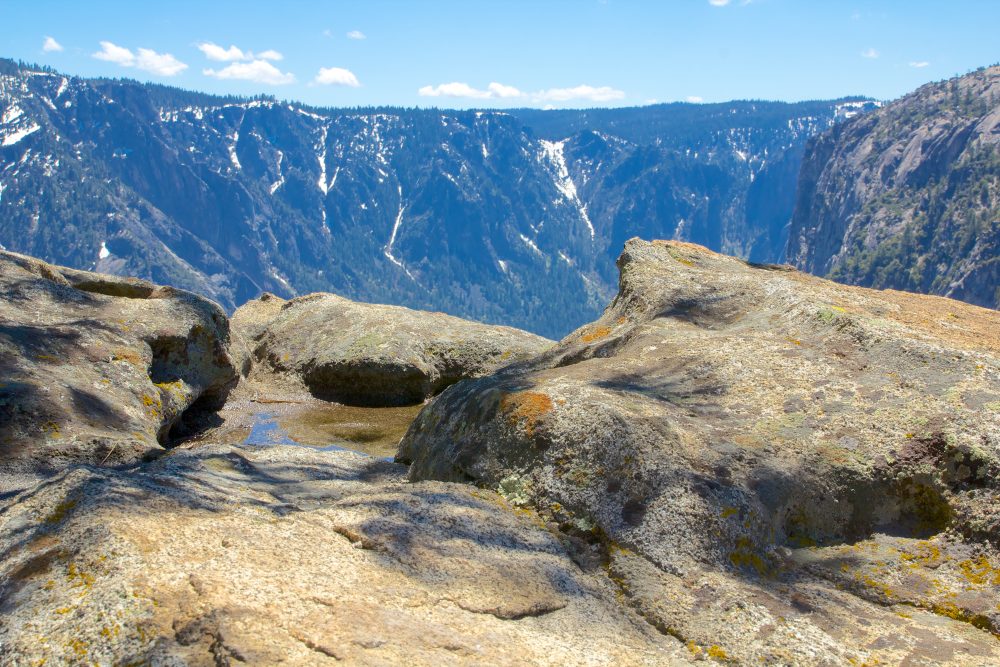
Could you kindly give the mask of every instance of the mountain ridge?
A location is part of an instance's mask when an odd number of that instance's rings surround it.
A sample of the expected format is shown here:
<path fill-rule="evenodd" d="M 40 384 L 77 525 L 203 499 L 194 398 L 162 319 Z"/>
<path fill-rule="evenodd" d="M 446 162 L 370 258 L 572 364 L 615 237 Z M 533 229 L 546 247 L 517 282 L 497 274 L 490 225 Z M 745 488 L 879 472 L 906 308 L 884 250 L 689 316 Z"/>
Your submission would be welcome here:
<path fill-rule="evenodd" d="M 659 114 L 655 130 L 633 141 L 599 130 L 570 131 L 595 110 L 558 112 L 568 131 L 539 133 L 512 111 L 393 109 L 322 110 L 268 98 L 223 98 L 127 81 L 84 79 L 22 69 L 9 61 L 0 70 L 0 135 L 0 243 L 10 249 L 79 268 L 134 275 L 200 292 L 230 310 L 265 291 L 288 297 L 316 291 L 333 291 L 351 299 L 399 304 L 525 328 L 554 338 L 594 317 L 615 288 L 614 257 L 631 236 L 679 238 L 761 261 L 780 261 L 799 163 L 806 140 L 866 101 L 795 103 L 732 103 L 747 113 L 717 114 L 712 126 L 698 126 L 698 110 L 675 106 L 601 111 L 597 115 Z M 758 127 L 744 123 L 757 113 Z"/>
<path fill-rule="evenodd" d="M 788 251 L 789 260 L 801 269 L 846 283 L 943 295 L 994 308 L 1000 307 L 1000 185 L 1000 66 L 993 65 L 952 79 L 930 83 L 866 116 L 849 121 L 812 140 L 802 166 L 798 198 L 792 220 Z"/>

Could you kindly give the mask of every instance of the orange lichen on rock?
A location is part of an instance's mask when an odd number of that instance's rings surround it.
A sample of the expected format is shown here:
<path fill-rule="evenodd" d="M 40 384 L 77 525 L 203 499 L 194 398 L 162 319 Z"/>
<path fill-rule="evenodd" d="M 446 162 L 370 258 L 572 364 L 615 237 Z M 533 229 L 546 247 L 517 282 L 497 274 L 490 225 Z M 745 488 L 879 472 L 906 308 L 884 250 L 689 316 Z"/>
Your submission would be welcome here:
<path fill-rule="evenodd" d="M 604 338 L 611 334 L 612 330 L 611 327 L 605 326 L 597 326 L 581 336 L 580 340 L 587 343 Z"/>
<path fill-rule="evenodd" d="M 532 434 L 539 420 L 545 415 L 554 411 L 554 403 L 549 396 L 540 392 L 522 391 L 516 393 L 505 395 L 501 401 L 501 410 L 507 414 L 509 422 L 522 424 L 528 434 Z"/>

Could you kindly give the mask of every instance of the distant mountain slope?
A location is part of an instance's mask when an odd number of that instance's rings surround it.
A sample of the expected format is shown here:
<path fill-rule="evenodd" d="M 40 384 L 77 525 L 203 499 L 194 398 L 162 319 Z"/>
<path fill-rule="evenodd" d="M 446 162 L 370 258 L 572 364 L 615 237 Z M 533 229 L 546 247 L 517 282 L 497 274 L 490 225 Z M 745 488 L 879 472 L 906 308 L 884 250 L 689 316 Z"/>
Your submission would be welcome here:
<path fill-rule="evenodd" d="M 788 260 L 802 269 L 848 283 L 939 294 L 994 308 L 1000 307 L 1000 66 L 994 66 L 957 78 L 925 86 L 875 112 L 840 125 L 813 141 L 804 161 L 788 247 Z"/>
<path fill-rule="evenodd" d="M 353 299 L 401 304 L 521 327 L 555 338 L 595 317 L 615 288 L 614 260 L 626 239 L 634 235 L 683 239 L 765 261 L 780 259 L 793 202 L 794 181 L 806 140 L 864 104 L 850 101 L 791 104 L 670 105 L 592 112 L 514 112 L 384 109 L 315 109 L 271 99 L 224 98 L 129 81 L 80 79 L 0 60 L 0 246 L 61 264 L 142 277 L 204 293 L 230 310 L 266 289 L 285 297 L 316 291 L 332 291 Z"/>

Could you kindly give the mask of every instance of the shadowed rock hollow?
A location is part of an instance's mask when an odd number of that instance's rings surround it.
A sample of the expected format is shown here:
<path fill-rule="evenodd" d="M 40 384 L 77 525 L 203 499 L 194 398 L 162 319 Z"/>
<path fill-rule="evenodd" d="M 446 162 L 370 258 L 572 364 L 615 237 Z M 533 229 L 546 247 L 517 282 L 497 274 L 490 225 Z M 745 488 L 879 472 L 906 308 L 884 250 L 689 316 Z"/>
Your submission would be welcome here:
<path fill-rule="evenodd" d="M 57 470 L 71 462 L 120 463 L 135 460 L 147 452 L 159 449 L 183 414 L 191 408 L 215 409 L 221 406 L 238 377 L 227 350 L 229 344 L 228 321 L 221 309 L 210 301 L 187 292 L 142 281 L 57 267 L 22 255 L 0 251 L 0 472 L 29 474 Z M 15 486 L 14 477 L 4 474 L 0 490 Z"/>
<path fill-rule="evenodd" d="M 514 328 L 481 324 L 439 313 L 414 310 L 397 306 L 357 303 L 332 294 L 317 293 L 287 301 L 268 294 L 239 308 L 233 316 L 235 338 L 250 385 L 272 394 L 282 388 L 292 394 L 306 392 L 318 398 L 353 405 L 384 406 L 417 404 L 461 379 L 485 375 L 504 365 L 537 354 L 552 345 L 552 341 Z"/>
<path fill-rule="evenodd" d="M 397 459 L 411 463 L 410 479 L 472 480 L 534 507 L 580 541 L 582 564 L 603 565 L 630 604 L 660 629 L 688 641 L 694 653 L 715 651 L 739 662 L 797 664 L 928 661 L 938 664 L 984 664 L 1000 661 L 1000 553 L 1000 482 L 1000 313 L 945 299 L 841 286 L 778 266 L 755 266 L 686 243 L 630 240 L 620 258 L 620 292 L 601 318 L 535 359 L 450 388 L 423 410 L 402 441 Z M 587 544 L 600 544 L 604 559 L 589 559 Z"/>

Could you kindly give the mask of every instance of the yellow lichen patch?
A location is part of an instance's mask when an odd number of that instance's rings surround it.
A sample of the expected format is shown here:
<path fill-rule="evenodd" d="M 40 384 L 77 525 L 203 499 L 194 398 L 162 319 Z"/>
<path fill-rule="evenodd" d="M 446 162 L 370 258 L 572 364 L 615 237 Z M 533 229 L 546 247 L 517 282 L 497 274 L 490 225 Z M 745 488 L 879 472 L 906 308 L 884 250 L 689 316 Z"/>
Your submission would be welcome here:
<path fill-rule="evenodd" d="M 677 249 L 673 248 L 668 248 L 668 252 L 673 259 L 686 266 L 692 267 L 696 265 L 692 260 L 688 259 L 681 254 Z M 692 248 L 685 247 L 686 250 L 690 250 Z"/>
<path fill-rule="evenodd" d="M 971 584 L 978 586 L 987 585 L 1000 585 L 1000 569 L 995 568 L 983 554 L 978 557 L 973 559 L 964 560 L 958 563 L 960 569 L 964 578 Z"/>
<path fill-rule="evenodd" d="M 69 642 L 68 647 L 72 649 L 76 656 L 80 658 L 84 657 L 87 653 L 87 649 L 88 645 L 85 641 L 78 639 L 74 639 Z"/>
<path fill-rule="evenodd" d="M 729 554 L 729 559 L 734 566 L 741 569 L 752 568 L 759 574 L 763 576 L 767 575 L 769 569 L 763 558 L 756 552 L 751 541 L 745 537 L 741 537 L 737 541 L 735 550 Z"/>
<path fill-rule="evenodd" d="M 71 582 L 71 586 L 75 588 L 82 588 L 84 593 L 89 592 L 93 585 L 95 580 L 94 576 L 79 569 L 75 563 L 70 563 L 67 568 L 67 579 Z"/>
<path fill-rule="evenodd" d="M 142 403 L 146 407 L 148 415 L 154 418 L 159 416 L 162 405 L 161 400 L 157 397 L 150 396 L 149 394 L 144 393 L 141 398 Z"/>
<path fill-rule="evenodd" d="M 137 352 L 133 350 L 123 349 L 112 351 L 111 357 L 112 361 L 123 361 L 136 366 L 144 366 L 144 361 L 141 355 Z"/>
<path fill-rule="evenodd" d="M 73 509 L 77 505 L 77 500 L 73 499 L 69 499 L 58 504 L 50 515 L 45 518 L 45 523 L 52 524 L 60 523 L 65 517 L 67 513 Z"/>
<path fill-rule="evenodd" d="M 727 661 L 729 657 L 725 650 L 719 646 L 714 644 L 707 648 L 707 654 L 710 658 L 721 661 Z"/>
<path fill-rule="evenodd" d="M 636 554 L 627 548 L 622 546 L 617 542 L 613 540 L 608 540 L 608 551 L 609 555 L 632 556 Z"/>
<path fill-rule="evenodd" d="M 930 608 L 935 614 L 970 624 L 977 628 L 991 632 L 996 636 L 1000 636 L 997 632 L 995 632 L 989 619 L 983 616 L 962 608 L 951 602 L 947 601 L 943 601 L 932 604 Z"/>
<path fill-rule="evenodd" d="M 49 436 L 56 438 L 61 437 L 61 431 L 59 426 L 55 421 L 50 421 L 43 424 L 41 428 L 44 433 Z"/>
<path fill-rule="evenodd" d="M 540 419 L 554 410 L 553 400 L 545 393 L 529 391 L 523 391 L 506 395 L 501 401 L 501 410 L 508 415 L 508 422 L 521 424 L 529 435 L 533 433 Z"/>
<path fill-rule="evenodd" d="M 182 393 L 184 385 L 182 381 L 178 379 L 171 382 L 164 382 L 154 383 L 157 388 L 174 393 Z"/>
<path fill-rule="evenodd" d="M 592 328 L 586 333 L 581 336 L 580 341 L 589 343 L 606 337 L 611 334 L 612 330 L 611 327 L 605 326 L 597 326 Z"/>
<path fill-rule="evenodd" d="M 726 507 L 722 509 L 720 514 L 722 518 L 728 518 L 738 513 L 738 508 L 734 507 Z"/>
<path fill-rule="evenodd" d="M 539 514 L 530 508 L 522 507 L 515 507 L 514 512 L 516 515 L 525 519 L 535 527 L 544 530 L 548 528 Z"/>
<path fill-rule="evenodd" d="M 891 586 L 883 582 L 878 581 L 868 574 L 858 573 L 854 577 L 869 589 L 881 595 L 884 599 L 889 600 L 895 599 L 895 593 Z"/>
<path fill-rule="evenodd" d="M 932 542 L 925 540 L 917 543 L 913 551 L 900 551 L 900 558 L 905 562 L 913 566 L 934 567 L 940 564 L 941 554 L 939 547 Z"/>

